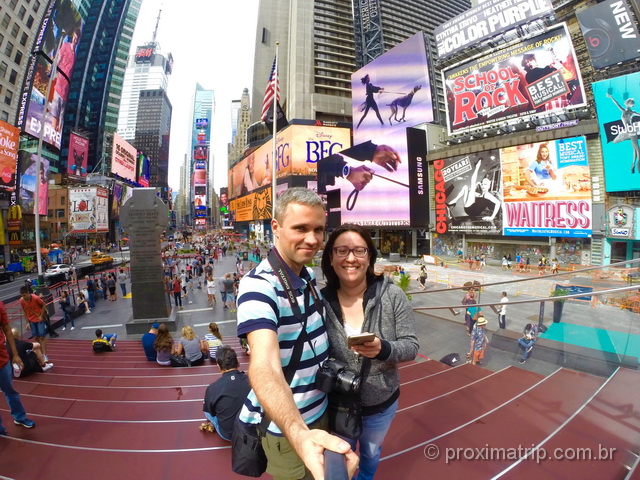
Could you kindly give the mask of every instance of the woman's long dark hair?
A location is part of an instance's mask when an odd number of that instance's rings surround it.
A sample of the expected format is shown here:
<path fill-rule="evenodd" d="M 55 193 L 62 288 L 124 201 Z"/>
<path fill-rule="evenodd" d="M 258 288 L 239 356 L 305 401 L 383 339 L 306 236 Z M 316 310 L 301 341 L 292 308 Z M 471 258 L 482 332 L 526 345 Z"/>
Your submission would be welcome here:
<path fill-rule="evenodd" d="M 156 351 L 171 351 L 173 344 L 173 339 L 165 323 L 159 325 L 157 337 L 154 343 L 154 347 Z"/>
<path fill-rule="evenodd" d="M 342 234 L 348 232 L 354 232 L 360 235 L 365 242 L 369 251 L 369 265 L 367 269 L 367 279 L 368 283 L 375 276 L 374 267 L 377 256 L 377 251 L 369 233 L 366 229 L 359 225 L 346 223 L 341 226 L 332 232 L 324 248 L 321 264 L 322 271 L 325 278 L 327 287 L 331 289 L 336 290 L 340 288 L 340 281 L 331 263 L 331 259 L 333 254 L 333 249 L 336 239 Z"/>

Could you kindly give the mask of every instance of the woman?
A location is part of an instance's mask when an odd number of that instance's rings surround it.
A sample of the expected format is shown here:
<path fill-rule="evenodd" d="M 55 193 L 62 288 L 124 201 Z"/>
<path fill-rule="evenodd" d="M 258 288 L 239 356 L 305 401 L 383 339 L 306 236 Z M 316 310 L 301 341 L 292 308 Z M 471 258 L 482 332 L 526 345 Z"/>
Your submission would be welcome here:
<path fill-rule="evenodd" d="M 205 334 L 204 338 L 208 345 L 210 359 L 215 362 L 217 353 L 218 347 L 222 345 L 222 337 L 219 331 L 217 324 L 212 322 L 208 325 L 209 333 Z"/>
<path fill-rule="evenodd" d="M 115 279 L 112 273 L 110 273 L 107 278 L 106 285 L 108 289 L 109 295 L 109 300 L 112 301 L 116 301 L 117 297 L 116 296 L 116 284 Z"/>
<path fill-rule="evenodd" d="M 166 324 L 162 323 L 158 328 L 157 336 L 154 342 L 154 347 L 157 353 L 156 362 L 163 366 L 171 366 L 170 356 L 175 353 L 174 342 Z"/>
<path fill-rule="evenodd" d="M 366 96 L 365 101 L 361 108 L 364 107 L 364 112 L 356 128 L 358 128 L 363 121 L 367 115 L 370 109 L 373 109 L 377 117 L 380 122 L 381 126 L 385 126 L 380 114 L 378 106 L 374 97 L 374 93 L 383 93 L 385 88 L 375 86 L 371 84 L 370 77 L 367 73 L 365 76 L 361 78 L 361 83 L 365 85 L 366 91 Z"/>
<path fill-rule="evenodd" d="M 535 187 L 543 185 L 549 180 L 556 180 L 556 175 L 552 167 L 552 164 L 550 156 L 550 151 L 546 143 L 542 143 L 539 147 L 535 160 L 524 171 L 526 181 L 531 187 Z"/>
<path fill-rule="evenodd" d="M 61 293 L 60 303 L 61 309 L 63 313 L 63 326 L 62 330 L 66 330 L 67 321 L 71 321 L 71 330 L 75 329 L 74 323 L 74 319 L 71 310 L 71 306 L 69 297 L 68 292 L 63 290 Z"/>
<path fill-rule="evenodd" d="M 607 93 L 606 96 L 612 100 L 616 106 L 621 112 L 621 121 L 625 129 L 614 138 L 613 143 L 619 143 L 627 140 L 631 141 L 633 152 L 631 170 L 632 174 L 636 172 L 636 165 L 639 174 L 640 172 L 640 145 L 637 131 L 634 126 L 633 117 L 640 115 L 640 113 L 634 111 L 635 101 L 633 98 L 627 98 L 624 102 L 624 107 L 620 105 L 616 99 L 611 94 Z"/>
<path fill-rule="evenodd" d="M 485 330 L 488 321 L 480 313 L 471 333 L 471 339 L 470 350 L 466 358 L 475 365 L 481 365 L 481 362 L 484 358 L 484 354 L 487 343 L 486 331 Z"/>
<path fill-rule="evenodd" d="M 425 290 L 426 286 L 426 281 L 428 277 L 426 269 L 424 265 L 422 265 L 420 271 L 419 277 L 418 278 L 421 290 Z"/>
<path fill-rule="evenodd" d="M 88 302 L 84 293 L 80 292 L 78 292 L 77 301 L 77 305 L 79 310 L 86 314 L 90 314 L 91 313 Z"/>
<path fill-rule="evenodd" d="M 202 365 L 206 357 L 205 352 L 209 351 L 206 342 L 200 340 L 190 326 L 186 325 L 181 330 L 182 335 L 176 348 L 176 354 L 181 356 L 184 352 L 185 357 L 190 361 L 192 366 Z"/>
<path fill-rule="evenodd" d="M 360 465 L 359 480 L 373 478 L 379 461 L 382 443 L 397 409 L 399 392 L 398 362 L 414 360 L 419 348 L 412 311 L 405 294 L 388 276 L 375 276 L 374 267 L 377 253 L 368 231 L 359 225 L 345 224 L 333 232 L 326 245 L 322 259 L 322 269 L 328 285 L 322 290 L 326 307 L 326 326 L 330 342 L 329 356 L 347 364 L 348 370 L 354 373 L 364 373 L 359 398 L 362 405 L 362 431 L 359 438 L 346 438 L 354 451 L 359 440 L 360 446 Z M 347 337 L 370 331 L 375 334 L 375 340 L 347 348 Z"/>
<path fill-rule="evenodd" d="M 215 287 L 216 287 L 214 278 L 212 273 L 207 273 L 206 278 L 206 286 L 208 301 L 208 306 L 213 306 L 216 302 L 215 291 Z"/>

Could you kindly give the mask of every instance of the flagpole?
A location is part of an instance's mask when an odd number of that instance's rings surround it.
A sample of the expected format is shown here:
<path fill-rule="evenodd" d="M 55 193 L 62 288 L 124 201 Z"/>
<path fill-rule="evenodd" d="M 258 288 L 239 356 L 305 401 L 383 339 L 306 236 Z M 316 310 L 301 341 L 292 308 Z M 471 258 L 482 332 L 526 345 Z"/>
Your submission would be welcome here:
<path fill-rule="evenodd" d="M 278 56 L 279 42 L 275 42 L 276 47 L 274 77 L 273 82 L 274 86 L 273 93 L 273 114 L 272 118 L 273 122 L 272 129 L 273 129 L 272 138 L 272 220 L 275 219 L 276 189 L 277 174 L 276 149 L 277 118 L 278 86 Z"/>

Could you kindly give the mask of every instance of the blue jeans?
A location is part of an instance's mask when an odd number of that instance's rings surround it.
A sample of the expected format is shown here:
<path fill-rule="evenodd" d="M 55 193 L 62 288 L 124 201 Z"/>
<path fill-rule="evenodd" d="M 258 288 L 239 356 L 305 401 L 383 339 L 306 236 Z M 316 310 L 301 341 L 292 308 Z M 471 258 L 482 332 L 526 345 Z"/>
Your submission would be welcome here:
<path fill-rule="evenodd" d="M 535 340 L 526 340 L 525 338 L 521 338 L 517 340 L 519 344 L 524 350 L 524 351 L 522 359 L 523 361 L 527 359 L 529 355 L 530 352 L 526 350 L 535 343 Z"/>
<path fill-rule="evenodd" d="M 88 297 L 87 302 L 88 300 L 89 308 L 91 309 L 95 307 L 95 292 L 93 291 L 88 291 Z"/>
<path fill-rule="evenodd" d="M 15 420 L 22 421 L 26 419 L 26 412 L 21 402 L 19 393 L 14 389 L 12 381 L 12 365 L 10 360 L 4 367 L 0 368 L 0 388 L 6 397 L 11 413 Z M 0 417 L 0 433 L 5 431 Z"/>
<path fill-rule="evenodd" d="M 127 290 L 126 285 L 127 284 L 123 283 L 118 284 L 120 285 L 122 291 L 122 295 L 123 297 L 127 295 Z"/>
<path fill-rule="evenodd" d="M 217 417 L 213 416 L 208 412 L 204 412 L 206 417 L 213 425 L 215 429 L 218 434 L 222 439 L 227 441 L 231 441 L 230 439 L 225 437 L 220 431 L 219 424 Z"/>
<path fill-rule="evenodd" d="M 69 321 L 71 322 L 71 326 L 74 327 L 74 321 L 73 316 L 70 315 L 67 311 L 63 311 L 63 326 L 65 329 L 67 325 L 67 321 Z"/>
<path fill-rule="evenodd" d="M 373 479 L 379 462 L 382 444 L 389 428 L 398 408 L 398 399 L 394 403 L 381 412 L 377 414 L 362 417 L 363 424 L 362 434 L 358 439 L 360 451 L 360 458 L 359 469 L 357 480 L 366 480 Z M 352 450 L 356 452 L 356 440 L 342 437 L 351 445 Z"/>

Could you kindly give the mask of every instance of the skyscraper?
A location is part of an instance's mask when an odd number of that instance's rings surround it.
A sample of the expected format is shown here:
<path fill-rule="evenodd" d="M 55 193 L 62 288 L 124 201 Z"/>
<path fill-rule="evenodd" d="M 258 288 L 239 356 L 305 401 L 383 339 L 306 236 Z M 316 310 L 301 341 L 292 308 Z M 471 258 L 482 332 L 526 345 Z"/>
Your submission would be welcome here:
<path fill-rule="evenodd" d="M 144 45 L 138 46 L 135 54 L 130 56 L 122 88 L 122 99 L 118 116 L 117 129 L 118 133 L 123 139 L 130 141 L 135 138 L 136 126 L 138 115 L 138 104 L 141 91 L 163 89 L 166 93 L 168 86 L 168 78 L 172 70 L 173 59 L 171 54 L 163 55 L 157 42 L 153 41 Z"/>
<path fill-rule="evenodd" d="M 253 85 L 253 98 L 261 98 L 271 69 L 276 42 L 280 42 L 278 65 L 280 74 L 282 104 L 288 118 L 315 119 L 325 121 L 351 121 L 351 74 L 358 69 L 356 62 L 356 48 L 353 10 L 365 2 L 367 7 L 379 12 L 381 47 L 379 53 L 386 51 L 421 30 L 429 35 L 435 26 L 455 16 L 470 7 L 469 0 L 457 0 L 441 3 L 424 0 L 405 1 L 397 0 L 304 0 L 292 3 L 287 0 L 261 0 L 258 14 Z M 256 122 L 260 119 L 261 103 L 254 102 L 251 121 Z M 362 11 L 358 11 L 357 20 L 362 21 Z M 438 107 L 444 108 L 444 102 L 439 100 Z M 361 22 L 355 27 L 361 33 Z"/>
<path fill-rule="evenodd" d="M 208 193 L 208 185 L 213 183 L 213 175 L 210 160 L 211 123 L 215 108 L 215 99 L 213 90 L 204 89 L 200 84 L 196 84 L 194 95 L 192 120 L 191 129 L 192 133 L 191 146 L 191 159 L 189 166 L 190 190 L 187 203 L 192 206 L 191 211 L 192 218 L 198 217 L 202 218 L 207 217 L 210 206 L 210 199 Z"/>
<path fill-rule="evenodd" d="M 246 132 L 250 124 L 250 101 L 249 92 L 246 87 L 243 91 L 242 96 L 240 100 L 235 100 L 234 103 L 238 102 L 238 110 L 235 120 L 232 116 L 232 131 L 235 132 L 232 139 L 232 143 L 229 144 L 228 155 L 230 165 L 232 164 L 240 158 L 247 143 Z"/>

